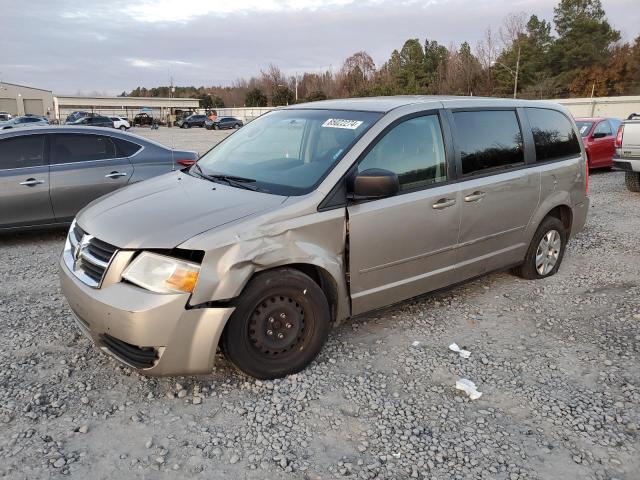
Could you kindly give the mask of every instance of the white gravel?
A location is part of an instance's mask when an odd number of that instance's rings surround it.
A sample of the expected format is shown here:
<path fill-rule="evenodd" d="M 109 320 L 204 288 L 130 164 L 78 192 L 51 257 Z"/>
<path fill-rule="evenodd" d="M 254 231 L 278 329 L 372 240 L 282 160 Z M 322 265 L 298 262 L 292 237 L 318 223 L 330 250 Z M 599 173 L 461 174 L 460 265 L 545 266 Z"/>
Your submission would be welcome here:
<path fill-rule="evenodd" d="M 279 381 L 258 381 L 239 374 L 220 357 L 212 375 L 186 378 L 145 378 L 100 353 L 76 330 L 59 289 L 56 269 L 65 232 L 3 235 L 0 264 L 0 477 L 27 479 L 68 476 L 80 478 L 326 479 L 330 478 L 389 479 L 425 478 L 434 479 L 639 479 L 640 365 L 638 354 L 640 339 L 640 195 L 628 193 L 620 173 L 604 172 L 591 176 L 592 208 L 587 228 L 571 243 L 559 274 L 545 281 L 527 282 L 506 273 L 493 274 L 445 293 L 429 296 L 347 322 L 333 331 L 319 359 L 306 371 Z M 472 380 L 484 395 L 473 402 L 454 385 L 461 377 Z M 466 360 L 447 348 L 453 341 L 472 354 Z"/>

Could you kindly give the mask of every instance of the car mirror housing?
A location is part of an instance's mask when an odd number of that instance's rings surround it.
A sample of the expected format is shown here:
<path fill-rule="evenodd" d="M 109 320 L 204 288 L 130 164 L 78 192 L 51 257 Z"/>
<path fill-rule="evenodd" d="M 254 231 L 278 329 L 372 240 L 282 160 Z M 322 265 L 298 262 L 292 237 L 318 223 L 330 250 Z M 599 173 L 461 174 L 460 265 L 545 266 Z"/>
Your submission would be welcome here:
<path fill-rule="evenodd" d="M 393 172 L 383 169 L 374 168 L 368 169 L 358 173 L 352 180 L 350 190 L 350 198 L 354 200 L 364 200 L 384 198 L 397 195 L 399 191 L 399 180 L 397 175 Z"/>

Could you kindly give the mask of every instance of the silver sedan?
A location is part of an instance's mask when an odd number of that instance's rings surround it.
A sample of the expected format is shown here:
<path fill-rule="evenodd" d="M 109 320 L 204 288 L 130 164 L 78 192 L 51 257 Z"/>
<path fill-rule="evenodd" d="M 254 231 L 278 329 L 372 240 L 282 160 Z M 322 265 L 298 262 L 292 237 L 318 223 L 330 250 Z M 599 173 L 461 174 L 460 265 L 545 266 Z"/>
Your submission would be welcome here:
<path fill-rule="evenodd" d="M 197 160 L 197 152 L 172 150 L 158 143 L 131 134 L 91 127 L 44 126 L 35 128 L 23 128 L 0 131 L 0 230 L 15 229 L 70 223 L 78 211 L 92 201 L 119 188 L 191 165 Z"/>

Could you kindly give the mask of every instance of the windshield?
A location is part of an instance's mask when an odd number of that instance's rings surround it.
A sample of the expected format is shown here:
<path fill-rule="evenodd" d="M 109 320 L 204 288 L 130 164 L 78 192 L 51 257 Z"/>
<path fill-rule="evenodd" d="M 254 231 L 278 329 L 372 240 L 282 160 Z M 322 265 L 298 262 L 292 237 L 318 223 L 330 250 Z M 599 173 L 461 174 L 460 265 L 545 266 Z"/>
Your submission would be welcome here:
<path fill-rule="evenodd" d="M 203 173 L 241 177 L 252 179 L 259 190 L 280 195 L 301 195 L 312 191 L 349 149 L 383 114 L 378 113 L 334 110 L 299 110 L 287 109 L 268 113 L 251 122 L 216 146 L 197 162 Z"/>
<path fill-rule="evenodd" d="M 588 136 L 588 134 L 592 127 L 594 122 L 581 121 L 577 121 L 576 124 L 580 133 L 581 136 L 584 137 Z"/>

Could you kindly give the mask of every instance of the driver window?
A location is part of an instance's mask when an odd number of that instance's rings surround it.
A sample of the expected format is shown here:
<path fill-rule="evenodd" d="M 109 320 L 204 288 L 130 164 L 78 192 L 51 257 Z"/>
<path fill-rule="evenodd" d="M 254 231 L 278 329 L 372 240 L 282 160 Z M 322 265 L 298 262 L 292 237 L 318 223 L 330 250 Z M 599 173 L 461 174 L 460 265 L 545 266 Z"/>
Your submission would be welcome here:
<path fill-rule="evenodd" d="M 604 136 L 610 136 L 612 135 L 612 131 L 608 121 L 603 121 L 599 123 L 594 131 L 594 135 L 597 134 L 604 134 Z"/>
<path fill-rule="evenodd" d="M 410 119 L 398 124 L 383 137 L 365 157 L 358 166 L 358 172 L 374 168 L 386 169 L 395 173 L 399 177 L 400 191 L 408 191 L 418 189 L 447 180 L 446 164 L 444 146 L 438 115 L 428 115 Z"/>

